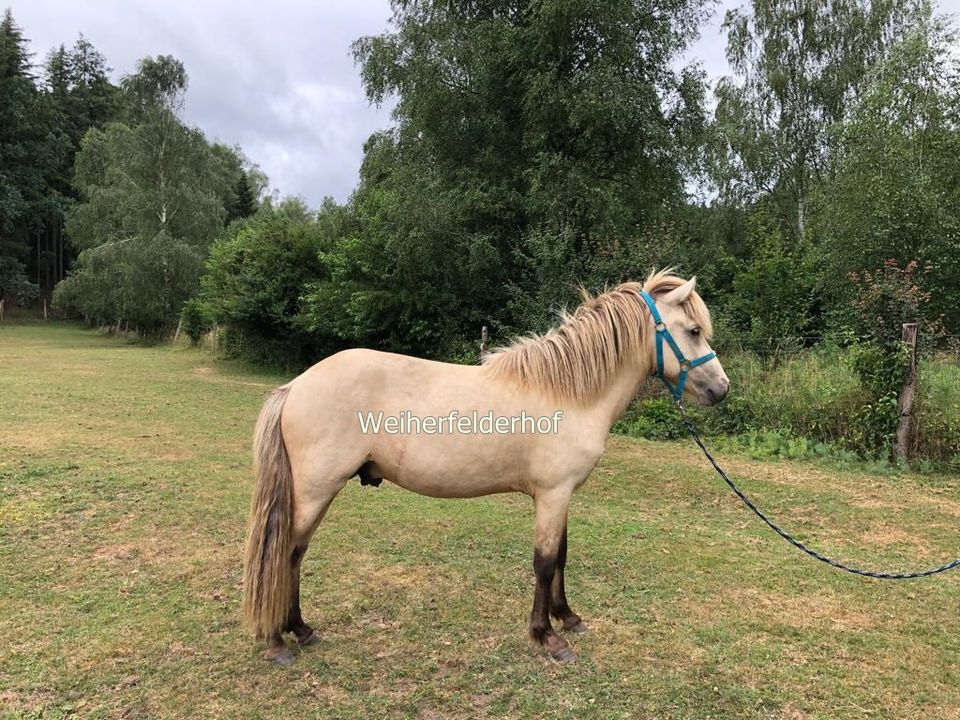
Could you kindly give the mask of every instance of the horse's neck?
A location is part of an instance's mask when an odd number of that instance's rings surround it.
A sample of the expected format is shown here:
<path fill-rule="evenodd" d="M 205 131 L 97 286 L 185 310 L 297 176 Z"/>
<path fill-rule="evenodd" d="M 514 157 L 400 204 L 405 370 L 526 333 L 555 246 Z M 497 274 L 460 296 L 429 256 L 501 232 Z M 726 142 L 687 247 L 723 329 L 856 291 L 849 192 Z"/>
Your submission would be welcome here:
<path fill-rule="evenodd" d="M 649 374 L 649 369 L 645 363 L 638 363 L 628 362 L 623 365 L 613 377 L 604 390 L 598 397 L 591 409 L 596 415 L 599 422 L 606 424 L 608 430 L 622 414 L 636 394 L 639 387 Z"/>

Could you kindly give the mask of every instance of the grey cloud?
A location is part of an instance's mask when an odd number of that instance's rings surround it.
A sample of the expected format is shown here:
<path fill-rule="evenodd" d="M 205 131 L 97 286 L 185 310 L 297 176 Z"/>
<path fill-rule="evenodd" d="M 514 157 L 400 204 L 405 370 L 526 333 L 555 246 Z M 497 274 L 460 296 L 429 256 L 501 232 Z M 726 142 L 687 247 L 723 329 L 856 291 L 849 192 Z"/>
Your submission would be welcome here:
<path fill-rule="evenodd" d="M 284 194 L 299 194 L 315 207 L 326 194 L 344 201 L 356 184 L 363 143 L 371 133 L 390 124 L 389 109 L 369 106 L 350 52 L 350 44 L 360 36 L 382 32 L 387 27 L 390 11 L 388 0 L 308 3 L 285 0 L 269 3 L 238 3 L 216 0 L 202 2 L 103 0 L 82 3 L 51 0 L 13 0 L 11 6 L 16 20 L 23 27 L 39 64 L 48 51 L 62 43 L 70 45 L 81 32 L 106 56 L 116 78 L 133 71 L 137 60 L 145 55 L 171 54 L 184 61 L 191 80 L 183 113 L 186 121 L 202 129 L 210 139 L 237 145 L 270 176 L 271 185 Z"/>
<path fill-rule="evenodd" d="M 184 61 L 191 80 L 183 115 L 188 122 L 202 129 L 210 139 L 237 145 L 270 176 L 271 186 L 283 193 L 300 195 L 315 207 L 326 194 L 343 202 L 356 185 L 363 144 L 372 132 L 390 125 L 389 109 L 369 106 L 349 49 L 354 39 L 386 30 L 390 15 L 389 0 L 234 2 L 226 0 L 89 0 L 8 0 L 39 61 L 55 46 L 72 43 L 82 31 L 107 58 L 117 78 L 134 70 L 137 60 L 145 55 L 171 54 Z M 700 60 L 711 79 L 727 72 L 719 26 L 725 9 L 736 4 L 733 0 L 719 0 L 715 14 L 685 58 Z"/>

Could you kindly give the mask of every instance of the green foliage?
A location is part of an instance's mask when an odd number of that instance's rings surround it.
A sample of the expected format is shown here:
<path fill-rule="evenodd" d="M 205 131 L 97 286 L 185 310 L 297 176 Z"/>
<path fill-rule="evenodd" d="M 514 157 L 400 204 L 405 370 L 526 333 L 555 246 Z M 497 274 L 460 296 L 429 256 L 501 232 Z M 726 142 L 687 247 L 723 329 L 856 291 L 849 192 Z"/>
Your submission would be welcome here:
<path fill-rule="evenodd" d="M 40 92 L 31 71 L 30 54 L 21 30 L 14 21 L 11 12 L 7 10 L 0 21 L 0 259 L 4 262 L 8 276 L 12 276 L 13 268 L 30 259 L 30 251 L 37 246 L 37 239 L 62 213 L 63 199 L 54 187 L 58 169 L 63 166 L 69 143 L 58 127 L 56 109 L 48 96 Z M 30 277 L 44 258 L 36 256 L 28 269 Z M 18 283 L 24 298 L 35 294 L 22 283 Z"/>
<path fill-rule="evenodd" d="M 25 270 L 25 266 L 14 258 L 0 256 L 0 298 L 14 297 L 18 298 L 21 304 L 28 304 L 36 297 L 38 290 L 37 286 L 28 279 Z"/>
<path fill-rule="evenodd" d="M 671 399 L 658 397 L 639 401 L 632 404 L 611 430 L 616 433 L 645 438 L 651 440 L 675 440 L 687 435 L 686 429 Z"/>
<path fill-rule="evenodd" d="M 735 330 L 738 343 L 749 349 L 766 354 L 802 345 L 802 336 L 810 334 L 813 329 L 811 320 L 813 299 L 811 274 L 807 266 L 809 255 L 805 243 L 790 240 L 777 223 L 761 210 L 757 210 L 748 219 L 747 238 L 751 245 L 751 255 L 738 266 L 730 290 L 722 294 L 720 300 L 725 319 Z"/>
<path fill-rule="evenodd" d="M 827 170 L 831 156 L 830 125 L 844 119 L 849 101 L 856 95 L 872 65 L 928 5 L 924 0 L 894 0 L 890 2 L 813 0 L 799 4 L 782 0 L 750 0 L 746 8 L 728 9 L 723 27 L 727 32 L 727 56 L 736 78 L 723 78 L 716 87 L 717 102 L 716 119 L 722 136 L 715 176 L 724 194 L 751 199 L 768 196 L 781 207 L 784 219 L 792 218 L 791 230 L 801 237 L 806 233 L 806 202 L 812 186 Z"/>
<path fill-rule="evenodd" d="M 840 149 L 834 173 L 822 185 L 816 198 L 817 234 L 821 239 L 824 258 L 821 265 L 825 283 L 838 292 L 841 301 L 851 299 L 853 288 L 844 287 L 847 274 L 876 268 L 889 259 L 903 267 L 916 260 L 926 270 L 916 278 L 921 287 L 932 294 L 927 318 L 943 315 L 953 333 L 960 331 L 960 305 L 955 300 L 956 287 L 960 287 L 960 165 L 960 63 L 955 56 L 956 33 L 940 19 L 919 22 L 873 71 L 848 123 L 834 129 Z"/>
<path fill-rule="evenodd" d="M 316 304 L 322 309 L 341 302 L 351 316 L 339 333 L 369 338 L 374 344 L 435 355 L 449 343 L 476 336 L 482 323 L 507 332 L 542 325 L 553 307 L 573 301 L 578 281 L 597 286 L 647 269 L 634 244 L 638 228 L 647 225 L 683 196 L 683 171 L 697 154 L 703 123 L 703 80 L 695 71 L 676 72 L 672 63 L 692 36 L 702 11 L 700 0 L 683 0 L 653 13 L 636 0 L 516 3 L 499 0 L 466 4 L 421 0 L 394 3 L 394 31 L 357 41 L 355 50 L 368 96 L 377 103 L 395 93 L 397 128 L 368 141 L 360 187 L 354 200 L 360 232 L 342 247 L 344 259 L 331 259 L 348 286 L 317 289 Z M 379 258 L 369 271 L 363 267 L 371 258 Z"/>
<path fill-rule="evenodd" d="M 938 362 L 932 361 L 923 363 L 920 368 L 921 384 L 915 412 L 916 425 L 914 455 L 950 465 L 954 471 L 960 471 L 960 366 L 946 358 Z"/>
<path fill-rule="evenodd" d="M 329 333 L 313 332 L 310 319 L 301 316 L 301 299 L 311 282 L 324 275 L 325 267 L 321 260 L 321 253 L 328 250 L 339 231 L 339 220 L 343 213 L 342 208 L 328 201 L 317 217 L 298 201 L 287 201 L 278 207 L 266 206 L 249 219 L 233 223 L 217 240 L 211 249 L 200 294 L 202 313 L 221 326 L 224 349 L 229 353 L 259 362 L 300 368 L 313 363 L 338 346 Z"/>
<path fill-rule="evenodd" d="M 161 55 L 156 57 L 147 57 L 140 60 L 137 66 L 137 72 L 127 76 L 122 80 L 121 87 L 124 93 L 125 104 L 134 122 L 141 122 L 158 112 L 176 113 L 182 106 L 188 83 L 188 77 L 183 63 L 174 57 Z"/>
<path fill-rule="evenodd" d="M 71 209 L 67 219 L 68 232 L 81 251 L 71 276 L 61 283 L 55 294 L 55 305 L 66 312 L 73 310 L 98 323 L 130 322 L 143 334 L 155 336 L 177 320 L 183 303 L 196 292 L 206 248 L 223 226 L 235 179 L 243 169 L 241 156 L 230 148 L 212 149 L 200 131 L 185 126 L 175 114 L 187 82 L 182 64 L 168 57 L 141 60 L 138 74 L 125 78 L 123 85 L 128 112 L 127 123 L 115 122 L 87 131 L 76 159 L 74 181 L 81 198 Z"/>
<path fill-rule="evenodd" d="M 81 194 L 81 202 L 74 206 L 68 216 L 67 228 L 76 244 L 82 249 L 135 236 L 151 237 L 164 230 L 203 251 L 223 226 L 225 215 L 223 200 L 229 181 L 222 165 L 217 163 L 201 132 L 184 126 L 170 111 L 162 110 L 150 116 L 147 121 L 136 125 L 112 123 L 102 129 L 91 129 L 84 138 L 77 157 L 74 181 Z"/>
<path fill-rule="evenodd" d="M 202 259 L 194 247 L 163 232 L 149 238 L 138 237 L 101 244 L 81 252 L 73 273 L 58 285 L 54 294 L 54 307 L 65 312 L 77 311 L 91 322 L 110 324 L 126 321 L 146 336 L 157 336 L 178 316 L 182 304 L 195 293 L 202 268 Z"/>
<path fill-rule="evenodd" d="M 862 342 L 852 347 L 852 364 L 872 399 L 863 406 L 858 418 L 862 430 L 861 440 L 865 446 L 886 453 L 890 450 L 897 425 L 897 399 L 904 380 L 909 350 L 901 338 L 901 323 L 918 323 L 919 339 L 935 337 L 943 332 L 939 318 L 924 322 L 925 311 L 931 300 L 931 294 L 919 288 L 924 272 L 913 260 L 902 269 L 894 259 L 886 260 L 881 270 L 850 274 L 857 291 L 852 319 Z"/>
<path fill-rule="evenodd" d="M 826 344 L 782 359 L 762 358 L 750 352 L 725 354 L 722 361 L 731 381 L 730 395 L 717 407 L 706 409 L 687 407 L 699 428 L 719 440 L 721 448 L 726 441 L 755 458 L 829 459 L 843 463 L 865 458 L 880 468 L 888 467 L 890 437 L 894 428 L 896 396 L 876 399 L 859 372 L 860 357 L 866 352 L 861 345 L 842 348 Z M 920 391 L 914 414 L 916 425 L 913 454 L 933 470 L 960 469 L 960 368 L 951 357 L 923 362 L 920 371 Z M 612 430 L 617 433 L 657 440 L 685 438 L 686 432 L 669 398 L 656 386 L 645 387 Z"/>
<path fill-rule="evenodd" d="M 198 344 L 202 337 L 213 328 L 213 319 L 208 305 L 198 298 L 192 298 L 183 304 L 180 315 L 183 331 L 190 339 L 194 345 Z"/>

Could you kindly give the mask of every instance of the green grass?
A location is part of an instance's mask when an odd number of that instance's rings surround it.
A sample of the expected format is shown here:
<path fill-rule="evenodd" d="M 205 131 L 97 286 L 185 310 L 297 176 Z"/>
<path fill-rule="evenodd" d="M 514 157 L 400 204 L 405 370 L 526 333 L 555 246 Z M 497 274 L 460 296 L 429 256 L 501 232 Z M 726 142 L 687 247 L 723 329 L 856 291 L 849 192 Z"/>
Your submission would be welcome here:
<path fill-rule="evenodd" d="M 65 323 L 0 325 L 0 715 L 16 718 L 493 718 L 956 718 L 960 702 L 960 574 L 898 585 L 848 577 L 806 559 L 758 524 L 727 492 L 689 443 L 658 443 L 612 437 L 603 461 L 573 502 L 568 594 L 593 631 L 574 642 L 582 661 L 557 667 L 526 640 L 526 622 L 532 597 L 530 500 L 518 495 L 448 502 L 420 497 L 388 485 L 373 490 L 352 482 L 334 505 L 305 558 L 304 612 L 323 637 L 286 670 L 266 663 L 239 623 L 240 557 L 250 486 L 249 435 L 265 391 L 285 378 L 250 371 L 187 348 L 134 346 Z M 725 454 L 722 461 L 772 515 L 821 548 L 860 564 L 896 568 L 933 564 L 960 552 L 960 480 L 903 474 L 893 478 L 796 462 L 781 463 Z"/>

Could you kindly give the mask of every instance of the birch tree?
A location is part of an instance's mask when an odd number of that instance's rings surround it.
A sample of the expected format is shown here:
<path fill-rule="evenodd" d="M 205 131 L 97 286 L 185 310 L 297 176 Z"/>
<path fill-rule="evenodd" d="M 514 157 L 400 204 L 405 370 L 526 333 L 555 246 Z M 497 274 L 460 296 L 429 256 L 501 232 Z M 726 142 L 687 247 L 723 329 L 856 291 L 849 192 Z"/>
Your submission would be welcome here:
<path fill-rule="evenodd" d="M 727 12 L 722 28 L 727 32 L 727 58 L 734 76 L 721 79 L 716 88 L 717 105 L 715 116 L 722 140 L 722 151 L 714 173 L 722 193 L 748 202 L 763 196 L 777 198 L 785 217 L 791 217 L 793 230 L 802 237 L 807 230 L 807 200 L 812 187 L 824 178 L 832 150 L 830 127 L 846 118 L 849 105 L 863 85 L 867 72 L 916 19 L 929 13 L 929 0 L 752 0 L 744 6 Z"/>

